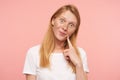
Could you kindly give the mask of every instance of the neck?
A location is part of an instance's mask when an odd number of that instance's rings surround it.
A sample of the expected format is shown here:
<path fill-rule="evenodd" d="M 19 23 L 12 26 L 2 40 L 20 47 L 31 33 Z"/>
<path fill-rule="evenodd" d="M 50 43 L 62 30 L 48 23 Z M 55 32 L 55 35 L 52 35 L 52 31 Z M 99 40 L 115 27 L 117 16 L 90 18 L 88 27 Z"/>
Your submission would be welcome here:
<path fill-rule="evenodd" d="M 66 41 L 63 41 L 55 40 L 55 45 L 54 52 L 62 52 L 64 49 L 64 42 Z"/>

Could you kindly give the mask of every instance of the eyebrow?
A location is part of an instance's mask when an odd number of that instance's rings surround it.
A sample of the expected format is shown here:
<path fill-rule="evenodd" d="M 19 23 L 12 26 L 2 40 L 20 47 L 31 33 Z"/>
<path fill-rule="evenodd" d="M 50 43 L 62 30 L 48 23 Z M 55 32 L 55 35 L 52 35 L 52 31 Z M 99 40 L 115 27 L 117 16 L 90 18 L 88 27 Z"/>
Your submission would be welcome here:
<path fill-rule="evenodd" d="M 62 18 L 66 20 L 66 18 L 62 16 L 59 18 Z"/>

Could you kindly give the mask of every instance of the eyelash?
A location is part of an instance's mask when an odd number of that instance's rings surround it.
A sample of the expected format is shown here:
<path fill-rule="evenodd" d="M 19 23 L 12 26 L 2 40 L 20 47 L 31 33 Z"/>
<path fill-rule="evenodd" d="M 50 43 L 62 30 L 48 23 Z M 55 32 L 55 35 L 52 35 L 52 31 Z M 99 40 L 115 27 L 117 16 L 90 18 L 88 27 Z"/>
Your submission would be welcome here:
<path fill-rule="evenodd" d="M 76 26 L 72 23 L 70 23 L 69 26 L 71 28 Z M 72 26 L 71 27 L 71 25 L 72 25 Z"/>
<path fill-rule="evenodd" d="M 70 25 L 70 27 L 73 27 L 76 26 L 72 23 L 68 24 Z M 61 18 L 60 21 L 62 23 L 66 22 L 65 21 L 65 20 Z M 71 26 L 71 25 L 72 25 L 73 26 Z"/>
<path fill-rule="evenodd" d="M 64 19 L 60 19 L 60 23 L 61 21 L 62 23 L 66 21 Z"/>
<path fill-rule="evenodd" d="M 71 25 L 74 26 L 74 24 L 70 24 L 71 27 Z"/>

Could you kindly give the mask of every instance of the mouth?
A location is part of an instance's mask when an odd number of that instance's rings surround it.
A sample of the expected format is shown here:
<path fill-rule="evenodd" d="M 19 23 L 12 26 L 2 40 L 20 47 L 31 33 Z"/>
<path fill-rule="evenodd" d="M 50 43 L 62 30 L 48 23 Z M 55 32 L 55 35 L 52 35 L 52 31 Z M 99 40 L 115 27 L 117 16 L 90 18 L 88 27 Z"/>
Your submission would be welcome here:
<path fill-rule="evenodd" d="M 61 36 L 67 36 L 67 33 L 60 31 L 59 32 Z"/>

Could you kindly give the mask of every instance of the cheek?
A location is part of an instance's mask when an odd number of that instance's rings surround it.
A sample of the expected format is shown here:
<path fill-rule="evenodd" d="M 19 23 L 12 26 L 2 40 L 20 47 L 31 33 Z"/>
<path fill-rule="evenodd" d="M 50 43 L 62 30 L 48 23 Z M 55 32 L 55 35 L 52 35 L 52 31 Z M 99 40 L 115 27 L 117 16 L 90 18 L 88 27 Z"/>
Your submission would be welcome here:
<path fill-rule="evenodd" d="M 55 21 L 54 26 L 54 27 L 58 28 L 62 26 L 61 25 L 59 22 Z"/>
<path fill-rule="evenodd" d="M 70 36 L 76 31 L 74 30 L 70 30 L 72 31 L 68 31 L 68 35 Z"/>
<path fill-rule="evenodd" d="M 59 27 L 55 26 L 54 25 L 53 30 L 54 34 L 58 34 L 56 33 L 59 31 Z"/>
<path fill-rule="evenodd" d="M 60 24 L 59 25 L 56 21 L 53 28 L 54 33 L 57 33 L 61 27 Z"/>
<path fill-rule="evenodd" d="M 56 29 L 57 28 L 59 24 L 58 25 L 57 21 L 55 21 L 54 24 L 53 28 Z"/>

